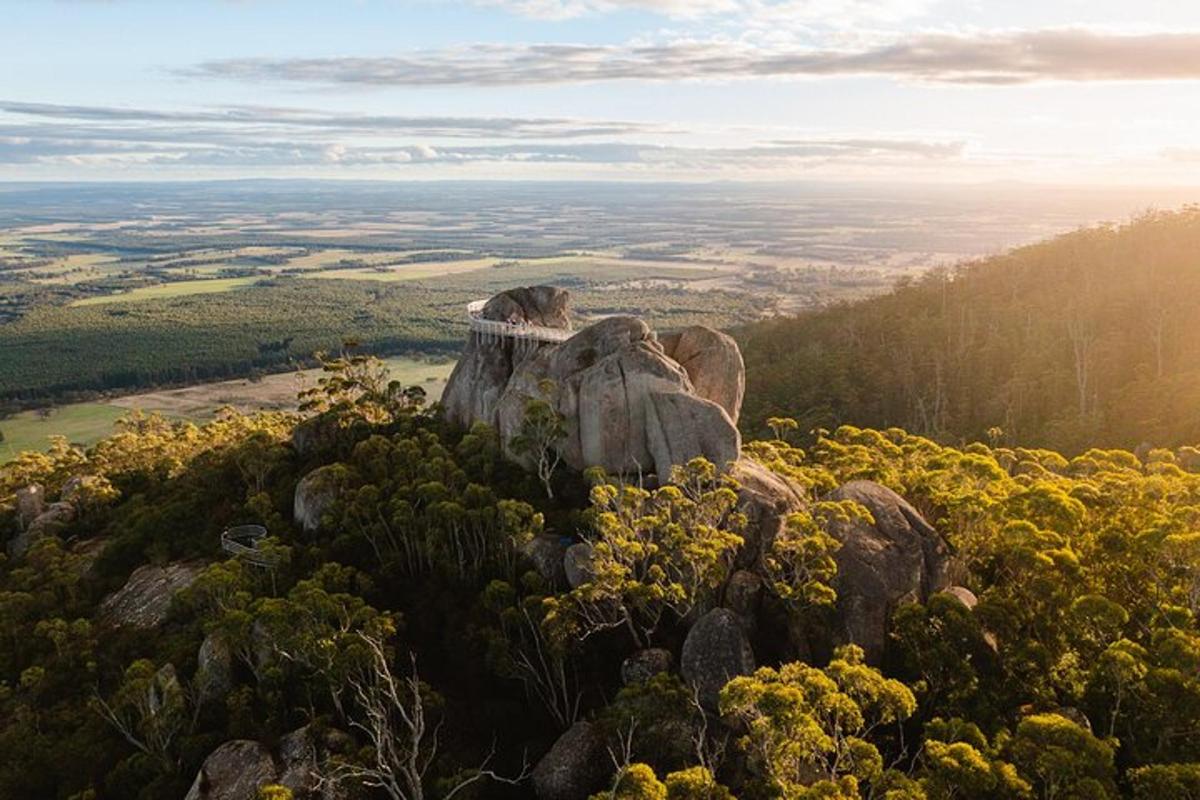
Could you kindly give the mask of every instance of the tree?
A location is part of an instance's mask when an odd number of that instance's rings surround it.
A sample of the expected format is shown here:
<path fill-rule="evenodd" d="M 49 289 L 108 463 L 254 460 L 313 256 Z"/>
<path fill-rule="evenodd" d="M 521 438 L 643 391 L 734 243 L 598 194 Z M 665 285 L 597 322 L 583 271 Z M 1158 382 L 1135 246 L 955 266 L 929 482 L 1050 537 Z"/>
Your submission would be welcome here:
<path fill-rule="evenodd" d="M 538 385 L 539 397 L 530 398 L 525 402 L 524 415 L 519 432 L 509 441 L 513 452 L 530 459 L 545 490 L 548 498 L 553 499 L 552 478 L 561 460 L 559 442 L 566 436 L 565 417 L 554 407 L 557 388 L 553 381 L 544 378 Z"/>
<path fill-rule="evenodd" d="M 878 782 L 886 775 L 881 754 L 869 738 L 882 726 L 904 721 L 916 708 L 915 697 L 900 681 L 888 679 L 863 663 L 863 651 L 854 645 L 840 648 L 824 671 L 799 662 L 782 665 L 781 669 L 761 668 L 752 675 L 732 679 L 720 693 L 720 713 L 732 716 L 745 732 L 738 741 L 769 793 L 784 797 L 859 797 L 861 786 Z"/>
<path fill-rule="evenodd" d="M 624 626 L 636 644 L 647 646 L 666 614 L 681 619 L 724 583 L 742 538 L 746 517 L 737 510 L 736 483 L 718 476 L 714 466 L 703 459 L 695 459 L 674 473 L 672 483 L 651 492 L 635 486 L 602 482 L 591 489 L 590 579 L 564 596 L 547 599 L 548 611 L 545 621 L 553 637 L 561 641 L 582 640 L 603 630 Z"/>
<path fill-rule="evenodd" d="M 367 662 L 347 680 L 352 688 L 358 713 L 350 725 L 366 737 L 370 749 L 361 760 L 333 760 L 322 779 L 337 784 L 345 782 L 381 790 L 392 800 L 424 800 L 430 770 L 438 753 L 439 724 L 431 723 L 426 706 L 433 697 L 430 688 L 421 682 L 417 669 L 415 654 L 410 654 L 411 670 L 407 676 L 395 676 L 383 639 L 360 633 L 359 638 L 369 654 Z M 488 767 L 492 753 L 478 767 L 453 780 L 442 796 L 444 800 L 449 800 L 479 781 L 492 780 L 517 784 L 526 777 L 527 768 L 515 777 L 503 777 Z"/>
<path fill-rule="evenodd" d="M 1061 715 L 1050 713 L 1030 715 L 1019 723 L 1011 747 L 1013 760 L 1021 774 L 1033 779 L 1037 796 L 1043 800 L 1098 798 L 1113 798 L 1117 796 L 1114 781 L 1114 748 L 1112 744 L 1096 738 L 1090 731 Z"/>
<path fill-rule="evenodd" d="M 164 772 L 172 772 L 178 767 L 174 751 L 177 737 L 183 729 L 188 719 L 185 694 L 170 663 L 158 669 L 150 660 L 143 659 L 133 662 L 126 670 L 121 685 L 110 699 L 106 701 L 98 692 L 94 697 L 94 708 L 129 743 L 154 760 Z"/>

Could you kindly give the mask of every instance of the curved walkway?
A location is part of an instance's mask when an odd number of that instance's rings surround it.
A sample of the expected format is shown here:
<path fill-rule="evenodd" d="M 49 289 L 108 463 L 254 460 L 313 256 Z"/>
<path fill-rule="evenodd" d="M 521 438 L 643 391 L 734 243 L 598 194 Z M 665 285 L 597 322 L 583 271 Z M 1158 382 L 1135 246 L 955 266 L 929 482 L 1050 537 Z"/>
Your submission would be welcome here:
<path fill-rule="evenodd" d="M 242 558 L 253 565 L 265 568 L 272 568 L 277 566 L 277 557 L 258 550 L 258 542 L 267 536 L 268 532 L 264 527 L 257 525 L 240 525 L 225 530 L 221 535 L 221 549 L 227 553 Z"/>
<path fill-rule="evenodd" d="M 467 315 L 471 330 L 479 335 L 484 342 L 495 342 L 505 338 L 515 339 L 519 342 L 543 342 L 558 343 L 568 339 L 575 333 L 569 330 L 526 324 L 520 324 L 484 319 L 480 316 L 487 302 L 482 300 L 472 302 L 467 305 Z"/>

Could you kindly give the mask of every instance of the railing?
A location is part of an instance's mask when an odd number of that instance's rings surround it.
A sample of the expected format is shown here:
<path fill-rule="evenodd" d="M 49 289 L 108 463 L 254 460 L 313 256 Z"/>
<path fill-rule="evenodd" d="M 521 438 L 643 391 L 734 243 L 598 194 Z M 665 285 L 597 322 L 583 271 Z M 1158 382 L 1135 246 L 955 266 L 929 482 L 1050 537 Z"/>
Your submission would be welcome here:
<path fill-rule="evenodd" d="M 519 343 L 537 343 L 542 342 L 559 343 L 570 338 L 574 332 L 564 329 L 533 325 L 526 323 L 513 323 L 482 319 L 480 315 L 488 301 L 475 301 L 467 304 L 467 315 L 471 330 L 480 336 L 483 343 L 494 343 L 504 339 L 515 339 Z"/>
<path fill-rule="evenodd" d="M 276 556 L 258 550 L 258 543 L 268 535 L 267 529 L 259 525 L 240 525 L 225 530 L 221 535 L 221 549 L 229 554 L 243 559 L 256 566 L 270 569 L 277 566 L 278 560 Z"/>

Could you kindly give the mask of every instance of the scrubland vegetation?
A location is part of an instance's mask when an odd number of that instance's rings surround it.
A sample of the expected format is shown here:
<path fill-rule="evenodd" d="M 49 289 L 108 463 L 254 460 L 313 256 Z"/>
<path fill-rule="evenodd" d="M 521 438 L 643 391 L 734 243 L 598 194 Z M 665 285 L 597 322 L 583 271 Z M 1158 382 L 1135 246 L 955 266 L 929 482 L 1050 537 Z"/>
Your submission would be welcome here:
<path fill-rule="evenodd" d="M 691 463 L 672 486 L 649 490 L 599 475 L 558 474 L 552 502 L 534 477 L 505 462 L 492 430 L 450 430 L 414 391 L 387 382 L 369 360 L 331 362 L 329 380 L 305 396 L 305 421 L 289 414 L 228 415 L 202 426 L 135 416 L 114 436 L 84 451 L 61 444 L 0 468 L 0 523 L 17 535 L 17 491 L 38 482 L 52 498 L 69 492 L 80 515 L 0 566 L 0 797 L 182 798 L 204 757 L 230 738 L 270 742 L 306 723 L 338 734 L 318 769 L 351 797 L 383 796 L 363 784 L 393 786 L 390 797 L 442 797 L 461 784 L 469 797 L 529 797 L 528 768 L 574 720 L 593 720 L 613 754 L 602 798 L 1189 798 L 1200 780 L 1200 450 L 1089 450 L 1071 459 L 1047 450 L 975 443 L 956 449 L 898 429 L 838 428 L 801 449 L 775 437 L 747 444 L 746 454 L 803 488 L 812 503 L 762 555 L 772 570 L 766 598 L 784 619 L 819 625 L 834 598 L 825 516 L 866 511 L 819 499 L 848 479 L 876 480 L 909 498 L 951 545 L 976 608 L 943 594 L 895 610 L 885 660 L 869 667 L 855 646 L 805 658 L 774 640 L 756 673 L 731 680 L 719 693 L 719 713 L 705 713 L 681 678 L 666 672 L 620 686 L 621 659 L 647 644 L 674 649 L 696 610 L 708 608 L 747 543 L 730 484 L 705 463 Z M 117 627 L 98 607 L 138 566 L 206 563 L 156 630 Z M 599 558 L 577 589 L 554 586 L 528 557 L 531 542 L 544 535 L 589 539 Z M 263 524 L 273 570 L 258 569 L 219 550 L 220 531 L 245 521 Z M 318 529 L 305 531 L 291 516 L 296 482 L 317 467 L 338 498 L 323 508 Z M 226 686 L 211 693 L 196 656 L 208 636 L 220 637 L 233 657 Z M 420 717 L 425 739 L 407 722 Z"/>

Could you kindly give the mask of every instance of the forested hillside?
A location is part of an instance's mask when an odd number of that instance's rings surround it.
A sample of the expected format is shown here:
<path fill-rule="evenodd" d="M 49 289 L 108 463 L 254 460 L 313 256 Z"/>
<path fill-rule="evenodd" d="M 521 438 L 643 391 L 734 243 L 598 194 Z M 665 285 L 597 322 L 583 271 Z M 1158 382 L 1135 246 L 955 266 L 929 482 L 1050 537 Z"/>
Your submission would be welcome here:
<path fill-rule="evenodd" d="M 990 259 L 932 273 L 877 299 L 749 326 L 738 335 L 747 363 L 748 386 L 744 428 L 762 434 L 769 416 L 796 416 L 803 430 L 846 423 L 885 427 L 893 425 L 948 441 L 987 440 L 1079 452 L 1093 446 L 1164 446 L 1200 441 L 1200 208 L 1190 207 L 1176 213 L 1150 213 L 1123 225 L 1085 229 Z"/>
<path fill-rule="evenodd" d="M 389 798 L 516 797 L 658 800 L 803 799 L 980 800 L 1184 800 L 1200 788 L 1200 451 L 1190 448 L 1146 454 L 1095 449 L 1070 460 L 1050 451 L 975 445 L 957 450 L 905 432 L 839 428 L 804 451 L 776 438 L 747 444 L 752 483 L 788 482 L 799 504 L 770 540 L 738 503 L 745 487 L 696 461 L 659 489 L 630 485 L 600 474 L 558 473 L 552 501 L 536 477 L 506 463 L 491 429 L 456 430 L 366 359 L 339 359 L 305 400 L 304 415 L 225 416 L 202 427 L 136 416 L 115 436 L 84 452 L 64 444 L 0 468 L 0 633 L 0 798 Z M 891 525 L 941 542 L 939 559 L 953 555 L 958 586 L 892 608 L 884 654 L 814 644 L 843 611 L 837 553 L 848 529 L 879 537 Z M 261 524 L 268 537 L 250 541 L 252 557 L 221 551 L 221 531 L 240 523 Z M 860 497 L 906 497 L 892 523 L 845 496 L 847 485 L 879 485 Z M 582 562 L 562 557 L 571 542 L 590 548 Z"/>

